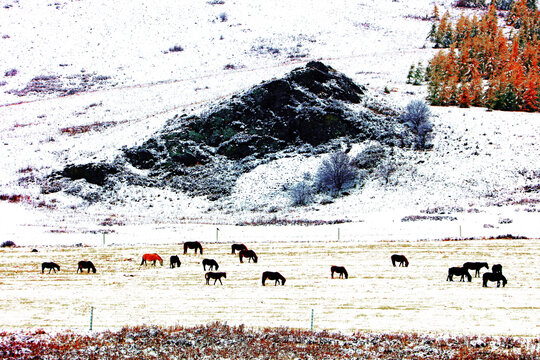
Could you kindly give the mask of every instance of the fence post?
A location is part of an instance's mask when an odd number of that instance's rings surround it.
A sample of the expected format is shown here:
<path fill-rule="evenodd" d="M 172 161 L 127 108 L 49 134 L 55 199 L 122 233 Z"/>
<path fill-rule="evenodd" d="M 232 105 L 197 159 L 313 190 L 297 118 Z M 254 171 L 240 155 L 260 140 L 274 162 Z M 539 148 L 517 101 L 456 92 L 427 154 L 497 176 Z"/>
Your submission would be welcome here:
<path fill-rule="evenodd" d="M 93 325 L 93 313 L 94 307 L 92 306 L 91 305 L 90 321 L 90 329 L 88 330 L 92 331 Z"/>
<path fill-rule="evenodd" d="M 311 316 L 311 331 L 313 331 L 313 327 L 314 315 L 314 309 L 312 309 Z"/>
<path fill-rule="evenodd" d="M 340 241 L 340 229 L 338 226 L 338 241 Z"/>

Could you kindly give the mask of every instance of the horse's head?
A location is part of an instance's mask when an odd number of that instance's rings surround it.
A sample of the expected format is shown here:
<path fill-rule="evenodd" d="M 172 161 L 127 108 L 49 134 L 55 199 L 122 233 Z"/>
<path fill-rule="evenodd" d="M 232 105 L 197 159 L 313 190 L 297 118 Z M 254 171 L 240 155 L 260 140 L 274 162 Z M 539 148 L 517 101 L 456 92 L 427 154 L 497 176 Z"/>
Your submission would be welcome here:
<path fill-rule="evenodd" d="M 482 267 L 485 267 L 486 269 L 490 269 L 489 268 L 487 261 L 486 263 L 482 263 Z"/>
<path fill-rule="evenodd" d="M 501 277 L 503 287 L 505 287 L 506 283 L 507 285 L 507 280 L 502 274 Z"/>
<path fill-rule="evenodd" d="M 254 252 L 253 257 L 254 263 L 257 263 L 258 262 L 258 258 L 256 254 Z"/>
<path fill-rule="evenodd" d="M 286 281 L 286 278 L 282 276 L 281 279 L 282 277 L 282 285 L 284 285 Z"/>

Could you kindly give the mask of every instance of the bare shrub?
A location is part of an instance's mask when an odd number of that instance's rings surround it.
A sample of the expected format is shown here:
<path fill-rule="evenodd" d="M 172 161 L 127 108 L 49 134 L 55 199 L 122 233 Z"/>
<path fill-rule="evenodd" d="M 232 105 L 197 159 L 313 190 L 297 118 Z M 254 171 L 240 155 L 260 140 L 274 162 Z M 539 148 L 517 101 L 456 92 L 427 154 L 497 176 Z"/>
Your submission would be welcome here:
<path fill-rule="evenodd" d="M 385 184 L 388 184 L 392 175 L 396 172 L 397 168 L 396 162 L 389 160 L 384 162 L 377 168 L 377 174 L 381 177 L 379 178 L 383 179 Z"/>
<path fill-rule="evenodd" d="M 430 120 L 431 114 L 428 106 L 424 101 L 418 100 L 412 100 L 407 106 L 405 112 L 401 117 L 401 121 L 408 127 L 415 136 L 415 148 L 421 150 L 425 150 L 433 146 L 428 142 L 432 139 L 433 125 Z"/>
<path fill-rule="evenodd" d="M 323 191 L 338 192 L 352 185 L 357 178 L 358 172 L 356 168 L 352 164 L 350 157 L 342 151 L 338 151 L 329 155 L 327 159 L 324 159 L 317 172 L 316 179 L 317 188 Z"/>
<path fill-rule="evenodd" d="M 226 13 L 224 12 L 223 12 L 219 14 L 219 20 L 222 22 L 226 22 L 228 19 L 228 17 Z"/>
<path fill-rule="evenodd" d="M 184 48 L 180 45 L 174 45 L 173 47 L 169 48 L 169 52 L 180 52 L 184 51 Z"/>
<path fill-rule="evenodd" d="M 304 180 L 299 182 L 290 189 L 290 195 L 292 202 L 292 206 L 304 206 L 308 204 L 312 201 L 313 195 L 313 189 L 311 184 L 308 181 Z"/>
<path fill-rule="evenodd" d="M 2 248 L 9 247 L 15 247 L 16 245 L 13 241 L 9 240 L 8 240 L 6 241 L 5 241 L 0 245 Z"/>
<path fill-rule="evenodd" d="M 377 144 L 378 145 L 373 145 L 368 147 L 357 155 L 352 161 L 353 165 L 360 169 L 364 169 L 368 170 L 377 167 L 377 166 L 385 156 L 385 149 L 381 145 Z"/>

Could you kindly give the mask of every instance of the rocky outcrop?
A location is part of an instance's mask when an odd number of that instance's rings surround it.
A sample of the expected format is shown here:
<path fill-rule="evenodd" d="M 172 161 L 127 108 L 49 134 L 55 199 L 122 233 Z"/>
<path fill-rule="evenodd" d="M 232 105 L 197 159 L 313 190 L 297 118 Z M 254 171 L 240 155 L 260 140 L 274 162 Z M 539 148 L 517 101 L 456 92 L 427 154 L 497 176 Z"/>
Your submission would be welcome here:
<path fill-rule="evenodd" d="M 124 160 L 140 170 L 147 170 L 149 183 L 176 188 L 194 195 L 205 195 L 215 199 L 230 194 L 236 180 L 242 174 L 265 162 L 273 160 L 282 154 L 294 154 L 298 151 L 319 153 L 329 151 L 335 144 L 336 138 L 348 141 L 377 140 L 384 144 L 401 146 L 409 142 L 407 133 L 393 110 L 366 100 L 367 89 L 356 84 L 347 76 L 320 62 L 310 62 L 306 66 L 295 69 L 283 78 L 264 82 L 213 106 L 201 115 L 178 115 L 168 121 L 165 128 L 139 146 L 124 149 Z M 108 176 L 96 174 L 82 176 L 84 168 L 67 169 L 63 172 L 70 178 L 83 178 L 102 184 Z M 134 176 L 118 176 L 134 180 Z"/>

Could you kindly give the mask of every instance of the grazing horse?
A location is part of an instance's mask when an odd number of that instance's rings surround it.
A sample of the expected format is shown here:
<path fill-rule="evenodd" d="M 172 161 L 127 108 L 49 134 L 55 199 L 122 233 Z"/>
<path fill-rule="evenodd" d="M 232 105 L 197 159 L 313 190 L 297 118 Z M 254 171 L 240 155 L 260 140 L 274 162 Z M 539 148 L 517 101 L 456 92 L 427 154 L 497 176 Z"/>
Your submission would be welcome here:
<path fill-rule="evenodd" d="M 42 264 L 42 272 L 43 274 L 45 269 L 49 269 L 49 273 L 50 273 L 52 269 L 56 274 L 56 270 L 60 271 L 60 266 L 57 264 L 53 262 L 45 262 L 43 263 Z"/>
<path fill-rule="evenodd" d="M 507 279 L 501 274 L 503 273 L 491 273 L 488 272 L 484 273 L 482 278 L 483 280 L 483 287 L 487 287 L 487 282 L 490 281 L 497 281 L 497 287 L 500 287 L 501 280 L 504 288 L 507 283 Z"/>
<path fill-rule="evenodd" d="M 146 266 L 148 260 L 148 262 L 152 261 L 152 265 L 154 266 L 156 265 L 156 261 L 159 261 L 161 266 L 163 266 L 163 261 L 161 257 L 157 254 L 156 253 L 152 254 L 144 254 L 142 258 L 141 266 L 144 264 Z"/>
<path fill-rule="evenodd" d="M 496 264 L 492 266 L 492 271 L 493 273 L 497 273 L 502 274 L 502 265 L 500 264 Z"/>
<path fill-rule="evenodd" d="M 480 277 L 480 269 L 484 267 L 487 269 L 489 269 L 488 263 L 486 262 L 467 262 L 463 264 L 463 267 L 468 269 L 471 270 L 475 270 L 475 276 L 473 277 Z"/>
<path fill-rule="evenodd" d="M 31 252 L 38 252 L 38 250 L 36 249 L 32 249 Z"/>
<path fill-rule="evenodd" d="M 209 270 L 213 270 L 213 268 L 216 270 L 220 269 L 219 268 L 219 266 L 217 262 L 213 259 L 203 259 L 202 264 L 203 264 L 203 268 L 206 272 L 206 266 L 209 266 Z"/>
<path fill-rule="evenodd" d="M 282 276 L 279 272 L 275 272 L 265 271 L 262 275 L 262 285 L 265 286 L 265 282 L 267 279 L 270 280 L 275 280 L 275 285 L 277 285 L 280 281 L 282 286 L 283 285 L 284 285 L 286 281 L 285 277 Z"/>
<path fill-rule="evenodd" d="M 391 260 L 394 267 L 396 266 L 396 262 L 400 264 L 398 265 L 401 266 L 408 267 L 409 263 L 409 262 L 405 256 L 403 255 L 394 254 L 391 256 Z"/>
<path fill-rule="evenodd" d="M 209 285 L 209 281 L 210 279 L 214 279 L 214 286 L 219 279 L 221 285 L 223 285 L 221 279 L 222 278 L 226 278 L 226 273 L 224 272 L 208 272 L 205 274 L 206 284 Z"/>
<path fill-rule="evenodd" d="M 332 280 L 334 278 L 334 274 L 335 272 L 339 274 L 339 278 L 341 278 L 345 277 L 345 279 L 348 279 L 348 273 L 344 266 L 331 266 L 331 276 Z"/>
<path fill-rule="evenodd" d="M 78 263 L 77 274 L 80 270 L 81 274 L 83 271 L 83 269 L 88 269 L 88 272 L 89 274 L 91 269 L 93 273 L 96 273 L 96 269 L 94 265 L 91 261 L 79 261 Z"/>
<path fill-rule="evenodd" d="M 464 281 L 464 277 L 466 276 L 468 280 L 468 282 L 472 282 L 472 277 L 466 268 L 462 267 L 452 267 L 448 269 L 448 272 L 447 281 L 453 281 L 453 276 L 461 276 L 461 277 L 460 281 Z"/>
<path fill-rule="evenodd" d="M 252 259 L 254 263 L 256 263 L 258 262 L 258 258 L 256 254 L 253 250 L 243 250 L 239 252 L 239 258 L 241 263 L 243 263 L 243 257 L 248 258 L 248 262 L 251 262 Z"/>
<path fill-rule="evenodd" d="M 246 246 L 247 245 L 241 244 L 233 244 L 231 247 L 232 251 L 231 254 L 236 254 L 236 251 L 248 250 Z"/>
<path fill-rule="evenodd" d="M 181 266 L 181 262 L 178 256 L 176 255 L 174 255 L 170 257 L 170 267 L 172 268 L 179 267 Z"/>
<path fill-rule="evenodd" d="M 192 241 L 194 242 L 185 242 L 184 245 L 184 255 L 186 254 L 188 249 L 193 249 L 195 250 L 195 254 L 197 254 L 197 249 L 199 250 L 201 255 L 203 254 L 203 248 L 200 242 L 196 241 Z"/>

